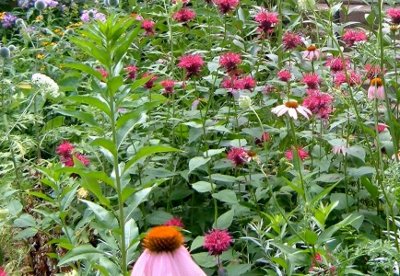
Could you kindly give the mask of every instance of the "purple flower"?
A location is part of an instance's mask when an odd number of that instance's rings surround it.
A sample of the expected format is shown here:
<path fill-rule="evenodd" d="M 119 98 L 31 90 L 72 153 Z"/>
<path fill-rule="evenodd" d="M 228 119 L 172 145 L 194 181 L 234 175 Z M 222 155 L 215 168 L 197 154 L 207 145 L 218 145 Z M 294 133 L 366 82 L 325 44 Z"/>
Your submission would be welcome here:
<path fill-rule="evenodd" d="M 3 17 L 2 21 L 1 21 L 3 28 L 9 28 L 13 26 L 14 24 L 15 26 L 15 22 L 17 19 L 18 18 L 9 13 L 6 13 Z"/>
<path fill-rule="evenodd" d="M 90 22 L 92 18 L 93 19 L 99 20 L 103 22 L 106 20 L 105 16 L 103 13 L 99 13 L 97 10 L 93 9 L 89 10 L 84 10 L 82 13 L 81 17 L 80 17 L 83 22 Z"/>
<path fill-rule="evenodd" d="M 51 0 L 41 0 L 42 1 L 46 4 L 47 7 L 56 7 L 59 3 L 57 1 Z M 40 1 L 38 0 L 35 0 L 35 4 L 37 1 Z"/>

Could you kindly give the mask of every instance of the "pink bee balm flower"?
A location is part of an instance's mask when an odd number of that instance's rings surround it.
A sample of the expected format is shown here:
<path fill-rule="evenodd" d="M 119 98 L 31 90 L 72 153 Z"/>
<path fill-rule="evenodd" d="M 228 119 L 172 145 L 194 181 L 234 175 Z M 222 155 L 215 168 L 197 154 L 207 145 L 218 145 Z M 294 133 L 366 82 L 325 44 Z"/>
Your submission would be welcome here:
<path fill-rule="evenodd" d="M 227 72 L 230 73 L 236 71 L 237 69 L 238 63 L 239 65 L 242 61 L 240 54 L 234 53 L 227 53 L 222 55 L 221 54 L 219 64 L 223 67 L 224 67 Z"/>
<path fill-rule="evenodd" d="M 333 154 L 338 155 L 343 154 L 341 155 L 346 155 L 346 147 L 342 145 L 340 146 L 333 146 L 332 150 Z"/>
<path fill-rule="evenodd" d="M 151 73 L 147 72 L 143 74 L 142 78 L 151 77 L 143 86 L 148 89 L 150 89 L 154 87 L 155 86 L 154 83 L 158 78 L 158 77 Z"/>
<path fill-rule="evenodd" d="M 309 119 L 309 115 L 312 115 L 312 112 L 307 108 L 300 105 L 295 101 L 289 101 L 284 104 L 271 109 L 271 112 L 275 114 L 279 117 L 285 114 L 286 113 L 295 120 L 299 119 L 298 118 L 298 113 L 299 113 L 308 119 Z"/>
<path fill-rule="evenodd" d="M 312 45 L 312 46 L 307 47 L 306 51 L 303 54 L 303 59 L 307 59 L 311 60 L 311 61 L 315 59 L 315 60 L 319 59 L 320 52 L 319 51 L 316 47 Z"/>
<path fill-rule="evenodd" d="M 210 231 L 209 232 L 209 233 L 205 235 L 205 239 L 203 247 L 208 250 L 209 254 L 212 255 L 220 255 L 224 252 L 227 251 L 233 241 L 232 237 L 230 235 L 226 229 L 222 230 L 218 229 L 214 229 Z"/>
<path fill-rule="evenodd" d="M 371 80 L 369 89 L 368 90 L 368 99 L 372 100 L 375 99 L 380 99 L 384 100 L 385 98 L 385 93 L 383 85 L 382 79 L 378 78 L 375 78 Z"/>
<path fill-rule="evenodd" d="M 0 268 L 0 276 L 7 276 L 7 273 L 2 269 L 4 268 Z"/>
<path fill-rule="evenodd" d="M 284 70 L 279 71 L 277 74 L 277 76 L 280 81 L 287 82 L 292 78 L 290 71 L 288 70 L 282 69 Z"/>
<path fill-rule="evenodd" d="M 383 72 L 380 67 L 381 66 L 376 65 L 366 64 L 365 67 L 365 71 L 367 72 L 367 76 L 370 80 L 375 78 L 383 74 L 385 74 L 386 70 L 386 68 L 383 68 Z"/>
<path fill-rule="evenodd" d="M 106 78 L 108 77 L 108 74 L 106 70 L 102 68 L 97 69 L 96 71 L 100 72 L 103 77 Z"/>
<path fill-rule="evenodd" d="M 277 13 L 266 11 L 268 10 L 263 9 L 261 12 L 257 13 L 257 14 L 254 20 L 259 23 L 258 28 L 259 32 L 265 34 L 270 34 L 272 33 L 275 26 L 279 21 L 279 18 Z"/>
<path fill-rule="evenodd" d="M 128 72 L 127 78 L 131 80 L 134 80 L 136 77 L 137 70 L 138 68 L 134 65 L 130 65 L 126 67 L 125 70 L 126 71 Z"/>
<path fill-rule="evenodd" d="M 390 17 L 390 18 L 394 24 L 400 24 L 400 8 L 391 8 L 387 10 L 386 13 L 387 16 Z"/>
<path fill-rule="evenodd" d="M 308 108 L 311 112 L 319 117 L 319 118 L 324 119 L 328 119 L 330 114 L 334 111 L 333 110 L 331 106 L 333 100 L 331 96 L 325 93 L 321 93 L 320 91 L 316 90 L 312 92 L 311 92 L 309 96 L 310 97 L 305 98 L 303 102 L 304 107 Z"/>
<path fill-rule="evenodd" d="M 226 89 L 230 91 L 229 92 L 233 94 L 237 94 L 237 90 L 243 89 L 243 85 L 234 74 L 231 78 L 224 78 L 221 84 L 221 87 Z"/>
<path fill-rule="evenodd" d="M 308 153 L 300 147 L 299 147 L 297 151 L 298 155 L 301 160 L 302 161 L 303 161 L 307 158 L 309 157 Z M 287 151 L 286 150 L 285 157 L 291 161 L 293 161 L 293 149 L 291 149 Z"/>
<path fill-rule="evenodd" d="M 345 70 L 343 69 L 346 67 L 348 70 L 349 68 L 349 60 L 345 60 L 343 65 L 343 61 L 342 58 L 338 57 L 330 57 L 327 59 L 326 66 L 329 67 L 331 71 L 335 73 L 341 71 Z M 344 63 L 345 65 L 345 67 L 344 68 Z"/>
<path fill-rule="evenodd" d="M 387 125 L 383 124 L 378 124 L 378 128 L 377 126 L 378 130 L 379 134 L 380 133 L 386 130 L 387 129 Z"/>
<path fill-rule="evenodd" d="M 242 148 L 238 148 L 232 147 L 227 155 L 227 159 L 231 160 L 235 165 L 236 166 L 243 165 L 248 161 L 248 157 L 249 157 L 246 150 Z"/>
<path fill-rule="evenodd" d="M 180 62 L 179 61 L 178 65 L 180 68 L 184 68 L 186 71 L 186 78 L 189 78 L 193 76 L 199 75 L 201 68 L 204 64 L 204 62 L 201 56 L 199 55 L 193 54 L 191 55 L 183 56 L 179 58 Z"/>
<path fill-rule="evenodd" d="M 263 134 L 262 134 L 260 138 L 256 138 L 255 140 L 255 144 L 258 146 L 263 146 L 264 142 L 268 142 L 270 141 L 270 137 L 268 133 L 266 132 Z"/>
<path fill-rule="evenodd" d="M 300 46 L 304 45 L 304 44 L 300 35 L 294 33 L 288 32 L 286 32 L 283 37 L 282 40 L 283 45 L 285 50 L 292 50 L 296 48 L 298 47 L 296 46 Z"/>
<path fill-rule="evenodd" d="M 217 6 L 218 10 L 223 14 L 226 14 L 230 12 L 231 11 L 235 10 L 239 4 L 239 1 L 237 0 L 215 0 L 214 2 Z"/>
<path fill-rule="evenodd" d="M 145 30 L 145 35 L 147 35 L 147 36 L 155 34 L 155 32 L 153 28 L 155 24 L 155 22 L 151 20 L 143 20 L 142 23 L 141 28 Z"/>
<path fill-rule="evenodd" d="M 173 94 L 174 92 L 174 88 L 175 82 L 176 81 L 167 79 L 160 82 L 160 84 L 164 87 L 164 91 L 163 94 Z"/>
<path fill-rule="evenodd" d="M 70 156 L 75 148 L 69 141 L 64 141 L 66 142 L 62 142 L 57 148 L 56 153 L 60 155 L 65 157 L 66 156 Z"/>
<path fill-rule="evenodd" d="M 61 156 L 61 163 L 66 167 L 73 167 L 74 165 L 74 161 L 72 155 L 68 155 L 70 156 Z"/>
<path fill-rule="evenodd" d="M 364 31 L 351 30 L 347 30 L 343 36 L 343 39 L 347 45 L 348 46 L 350 47 L 354 45 L 355 43 L 360 42 L 364 42 L 367 40 L 367 36 Z"/>
<path fill-rule="evenodd" d="M 302 83 L 306 84 L 309 89 L 314 89 L 318 88 L 318 86 L 320 82 L 320 77 L 318 75 L 314 74 L 307 74 L 305 75 L 304 75 L 301 81 Z"/>
<path fill-rule="evenodd" d="M 194 11 L 190 9 L 186 9 L 186 8 L 177 12 L 173 15 L 173 19 L 180 23 L 186 23 L 195 18 L 195 14 L 196 15 Z"/>
<path fill-rule="evenodd" d="M 137 260 L 130 275 L 133 276 L 158 276 L 162 275 L 185 276 L 207 276 L 196 263 L 192 259 L 187 249 L 183 246 L 184 240 L 182 235 L 176 228 L 169 226 L 159 226 L 151 229 L 144 239 L 143 243 L 144 251 Z"/>
<path fill-rule="evenodd" d="M 174 217 L 172 218 L 168 221 L 163 224 L 165 226 L 173 226 L 181 228 L 184 228 L 184 226 L 182 222 L 182 219 L 180 218 L 176 218 Z"/>
<path fill-rule="evenodd" d="M 250 90 L 254 88 L 256 86 L 256 82 L 252 76 L 246 76 L 238 80 L 238 84 L 237 84 L 240 88 L 241 89 L 246 89 Z"/>
<path fill-rule="evenodd" d="M 87 167 L 89 166 L 90 162 L 90 160 L 89 160 L 82 155 L 80 154 L 75 155 L 76 158 Z"/>
<path fill-rule="evenodd" d="M 347 71 L 349 76 L 348 75 L 348 80 L 344 71 L 341 72 L 339 72 L 334 75 L 334 83 L 338 86 L 343 85 L 341 84 L 347 83 L 351 86 L 352 86 L 363 83 L 360 75 L 353 71 Z"/>

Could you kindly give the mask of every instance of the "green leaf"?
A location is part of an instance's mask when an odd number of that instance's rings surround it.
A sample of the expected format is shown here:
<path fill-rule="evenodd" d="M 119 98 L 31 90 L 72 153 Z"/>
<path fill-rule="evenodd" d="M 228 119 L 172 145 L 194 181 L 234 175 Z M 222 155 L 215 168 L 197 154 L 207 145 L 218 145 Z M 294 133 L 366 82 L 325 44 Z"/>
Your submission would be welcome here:
<path fill-rule="evenodd" d="M 197 264 L 202 267 L 207 268 L 215 267 L 216 265 L 215 260 L 214 262 L 214 257 L 209 254 L 205 252 L 203 252 L 201 253 L 193 254 L 191 255 Z"/>
<path fill-rule="evenodd" d="M 232 210 L 230 210 L 226 212 L 219 217 L 218 216 L 217 223 L 216 221 L 213 225 L 213 228 L 225 229 L 229 228 L 233 221 L 234 215 L 234 211 Z"/>
<path fill-rule="evenodd" d="M 174 152 L 181 151 L 179 150 L 171 147 L 158 145 L 159 146 L 152 146 L 144 147 L 139 150 L 134 157 L 127 162 L 124 168 L 123 173 L 126 171 L 141 159 L 148 156 L 149 155 L 157 153 Z"/>
<path fill-rule="evenodd" d="M 30 227 L 21 231 L 14 237 L 12 238 L 15 240 L 20 240 L 30 238 L 36 235 L 38 231 L 36 228 Z"/>
<path fill-rule="evenodd" d="M 189 174 L 194 170 L 205 164 L 209 161 L 211 160 L 211 158 L 197 157 L 193 157 L 189 162 Z"/>
<path fill-rule="evenodd" d="M 40 192 L 27 192 L 27 194 L 32 195 L 36 197 L 41 198 L 51 203 L 55 202 L 54 201 L 54 199 L 49 197 L 49 196 Z"/>
<path fill-rule="evenodd" d="M 66 99 L 74 101 L 78 103 L 83 103 L 93 107 L 99 109 L 105 113 L 110 119 L 111 115 L 111 111 L 109 106 L 105 99 L 99 96 L 71 96 Z"/>
<path fill-rule="evenodd" d="M 307 229 L 306 229 L 304 233 L 303 232 L 303 237 L 306 242 L 310 245 L 315 245 L 317 241 L 318 237 L 318 235 L 314 232 Z"/>
<path fill-rule="evenodd" d="M 51 130 L 56 129 L 60 127 L 64 124 L 65 117 L 61 116 L 58 116 L 50 120 L 43 126 L 42 131 L 43 132 L 47 132 Z"/>
<path fill-rule="evenodd" d="M 110 230 L 118 228 L 118 222 L 113 213 L 107 210 L 101 206 L 95 203 L 85 200 L 80 200 L 84 203 L 87 204 L 90 210 L 92 210 L 95 215 L 96 219 L 100 226 Z"/>
<path fill-rule="evenodd" d="M 107 85 L 109 90 L 110 95 L 114 95 L 123 84 L 123 80 L 122 76 L 116 76 L 111 78 L 107 81 Z"/>
<path fill-rule="evenodd" d="M 371 175 L 375 173 L 376 171 L 373 167 L 367 166 L 361 166 L 363 167 L 355 168 L 349 168 L 348 171 L 349 175 L 355 178 L 356 179 L 360 178 L 362 176 L 367 175 Z"/>
<path fill-rule="evenodd" d="M 358 145 L 356 145 L 351 147 L 347 149 L 346 148 L 346 153 L 353 156 L 358 158 L 365 162 L 365 159 L 366 153 L 363 147 Z"/>
<path fill-rule="evenodd" d="M 205 237 L 203 236 L 197 236 L 192 242 L 192 243 L 190 247 L 190 252 L 198 248 L 201 248 L 203 246 L 205 239 Z"/>
<path fill-rule="evenodd" d="M 232 276 L 239 276 L 244 274 L 250 270 L 252 265 L 250 264 L 231 264 L 226 267 L 227 271 L 227 275 Z"/>
<path fill-rule="evenodd" d="M 344 176 L 342 174 L 336 173 L 332 173 L 334 174 L 324 174 L 314 180 L 317 182 L 330 183 L 338 182 L 344 179 Z"/>
<path fill-rule="evenodd" d="M 379 195 L 379 191 L 378 187 L 374 185 L 368 177 L 364 176 L 361 177 L 361 182 L 362 184 L 367 190 L 370 194 L 373 199 L 376 199 Z"/>
<path fill-rule="evenodd" d="M 110 163 L 113 163 L 114 161 L 114 156 L 118 155 L 117 154 L 116 149 L 115 151 L 114 143 L 111 141 L 105 138 L 98 138 L 91 142 L 92 147 L 93 146 L 96 146 L 101 147 L 101 151 Z"/>
<path fill-rule="evenodd" d="M 20 217 L 14 220 L 14 226 L 19 227 L 35 227 L 36 225 L 35 219 L 30 215 L 28 214 L 22 214 Z"/>
<path fill-rule="evenodd" d="M 300 195 L 304 196 L 304 190 L 300 187 L 298 186 L 294 183 L 290 181 L 284 177 L 282 177 L 282 178 L 286 184 L 287 184 L 295 191 Z"/>
<path fill-rule="evenodd" d="M 154 211 L 153 213 L 147 216 L 147 222 L 153 225 L 161 225 L 172 218 L 172 215 L 169 213 L 162 211 Z"/>
<path fill-rule="evenodd" d="M 75 110 L 69 110 L 63 109 L 65 110 L 60 109 L 56 109 L 55 112 L 57 112 L 63 115 L 74 117 L 90 125 L 94 126 L 98 126 L 98 125 L 92 114 L 86 112 Z"/>
<path fill-rule="evenodd" d="M 71 68 L 76 69 L 94 76 L 100 80 L 105 81 L 106 81 L 102 74 L 91 67 L 80 63 L 74 64 L 69 63 L 67 64 L 62 64 L 62 66 Z"/>
<path fill-rule="evenodd" d="M 330 201 L 333 202 L 338 201 L 338 206 L 337 204 L 336 209 L 341 210 L 342 210 L 347 208 L 346 195 L 347 194 L 341 193 L 332 193 L 330 197 Z M 348 196 L 348 203 L 350 207 L 354 202 L 354 199 L 350 196 Z"/>
<path fill-rule="evenodd" d="M 22 211 L 23 207 L 19 200 L 13 199 L 8 203 L 7 208 L 10 214 L 15 216 L 17 215 Z"/>
<path fill-rule="evenodd" d="M 326 242 L 331 238 L 333 234 L 341 228 L 346 226 L 352 223 L 357 220 L 361 217 L 359 214 L 351 214 L 344 219 L 338 223 L 333 225 L 327 229 L 322 232 L 318 238 L 317 244 L 322 244 Z"/>
<path fill-rule="evenodd" d="M 70 251 L 63 257 L 62 257 L 58 263 L 58 266 L 62 266 L 68 263 L 74 262 L 80 260 L 90 260 L 97 256 L 97 257 L 103 255 L 103 252 L 99 250 L 94 248 L 92 245 L 86 244 L 84 245 L 80 245 L 74 248 Z"/>
<path fill-rule="evenodd" d="M 223 190 L 218 192 L 218 193 L 212 195 L 212 197 L 213 197 L 223 202 L 230 203 L 230 204 L 234 204 L 238 203 L 236 195 L 234 191 L 230 190 L 226 189 L 228 190 Z"/>
<path fill-rule="evenodd" d="M 117 122 L 117 148 L 119 149 L 125 139 L 135 126 L 142 124 L 146 121 L 147 117 L 145 113 L 136 114 L 134 113 L 129 113 L 131 114 L 126 114 L 120 118 Z"/>
<path fill-rule="evenodd" d="M 213 190 L 213 186 L 215 189 L 216 185 L 205 181 L 199 181 L 193 184 L 192 185 L 193 189 L 200 193 L 210 192 Z"/>
<path fill-rule="evenodd" d="M 130 246 L 132 246 L 132 242 L 136 240 L 139 236 L 139 231 L 137 226 L 134 220 L 131 217 L 125 224 L 125 244 L 127 249 L 129 249 Z"/>

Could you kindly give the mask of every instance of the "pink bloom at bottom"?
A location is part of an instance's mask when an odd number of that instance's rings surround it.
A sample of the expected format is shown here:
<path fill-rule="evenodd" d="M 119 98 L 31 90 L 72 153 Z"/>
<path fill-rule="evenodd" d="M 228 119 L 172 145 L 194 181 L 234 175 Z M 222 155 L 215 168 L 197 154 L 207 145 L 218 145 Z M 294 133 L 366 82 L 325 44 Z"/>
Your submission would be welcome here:
<path fill-rule="evenodd" d="M 220 255 L 224 252 L 227 251 L 233 241 L 232 237 L 230 235 L 226 229 L 221 230 L 219 229 L 214 229 L 210 231 L 209 232 L 209 233 L 205 235 L 205 239 L 203 247 L 209 251 L 209 254 L 214 255 Z"/>
<path fill-rule="evenodd" d="M 378 124 L 378 128 L 377 126 L 378 130 L 379 134 L 380 133 L 386 130 L 387 129 L 387 125 L 382 124 Z"/>
<path fill-rule="evenodd" d="M 232 147 L 234 148 L 231 148 L 227 156 L 227 159 L 231 160 L 236 166 L 243 165 L 247 162 L 248 158 L 248 156 L 247 151 L 243 148 L 238 148 Z"/>
<path fill-rule="evenodd" d="M 300 147 L 297 151 L 299 158 L 303 161 L 307 158 L 309 157 L 308 153 L 305 151 Z M 288 150 L 285 154 L 285 157 L 291 161 L 293 161 L 293 149 Z"/>
<path fill-rule="evenodd" d="M 0 276 L 7 276 L 7 274 L 1 267 L 0 270 Z"/>
<path fill-rule="evenodd" d="M 176 81 L 167 79 L 160 82 L 160 84 L 164 87 L 164 91 L 163 94 L 173 94 L 174 92 L 174 88 L 175 82 Z"/>
<path fill-rule="evenodd" d="M 162 252 L 156 253 L 151 251 L 147 249 L 143 252 L 135 264 L 132 271 L 131 276 L 200 276 L 207 276 L 196 263 L 192 259 L 187 249 L 182 245 L 179 248 L 171 252 Z"/>

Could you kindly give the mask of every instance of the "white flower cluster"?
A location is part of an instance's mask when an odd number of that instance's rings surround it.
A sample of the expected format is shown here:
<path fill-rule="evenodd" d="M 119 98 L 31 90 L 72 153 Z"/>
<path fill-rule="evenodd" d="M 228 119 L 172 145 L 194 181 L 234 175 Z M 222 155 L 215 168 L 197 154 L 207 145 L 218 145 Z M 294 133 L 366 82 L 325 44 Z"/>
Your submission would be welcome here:
<path fill-rule="evenodd" d="M 41 88 L 43 97 L 47 96 L 45 95 L 49 93 L 52 97 L 56 98 L 60 96 L 59 87 L 55 81 L 49 77 L 43 74 L 39 73 L 34 73 L 36 74 L 33 74 L 31 79 L 33 83 Z"/>
<path fill-rule="evenodd" d="M 314 10 L 316 8 L 316 4 L 315 0 L 297 0 L 299 9 L 305 11 L 310 10 Z"/>

